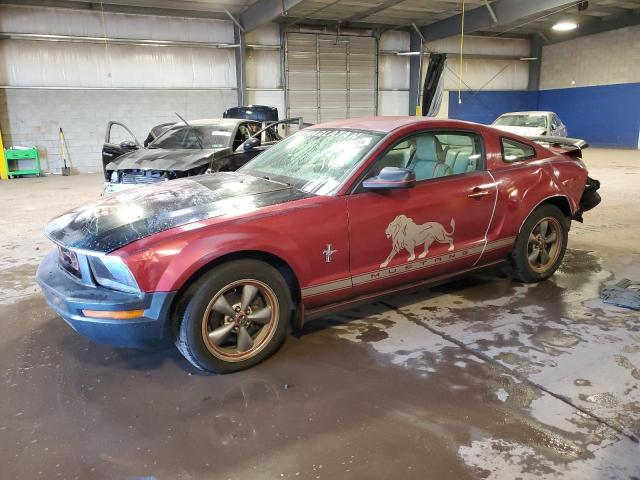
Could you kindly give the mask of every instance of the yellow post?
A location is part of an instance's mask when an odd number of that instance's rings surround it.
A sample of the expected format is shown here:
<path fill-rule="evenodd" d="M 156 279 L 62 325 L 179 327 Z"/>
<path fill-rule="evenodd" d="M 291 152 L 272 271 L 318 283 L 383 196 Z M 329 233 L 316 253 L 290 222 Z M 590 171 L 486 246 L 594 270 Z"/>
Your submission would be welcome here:
<path fill-rule="evenodd" d="M 420 105 L 417 105 L 416 108 L 416 116 L 422 116 L 422 110 Z"/>
<path fill-rule="evenodd" d="M 4 152 L 4 147 L 2 139 L 2 133 L 0 129 L 0 179 L 4 180 L 8 180 L 8 168 Z"/>

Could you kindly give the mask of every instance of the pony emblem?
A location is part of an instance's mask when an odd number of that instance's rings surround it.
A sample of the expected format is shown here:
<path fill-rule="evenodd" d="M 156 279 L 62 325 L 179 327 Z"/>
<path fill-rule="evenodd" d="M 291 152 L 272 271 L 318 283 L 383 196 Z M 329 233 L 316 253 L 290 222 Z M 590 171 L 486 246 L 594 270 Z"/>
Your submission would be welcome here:
<path fill-rule="evenodd" d="M 455 230 L 455 221 L 452 217 L 450 224 L 452 230 L 448 233 L 442 225 L 436 222 L 429 222 L 419 225 L 405 215 L 398 215 L 388 226 L 385 231 L 386 237 L 392 241 L 392 248 L 387 258 L 379 267 L 383 268 L 387 267 L 389 263 L 402 249 L 406 249 L 409 254 L 408 262 L 415 260 L 415 248 L 420 245 L 424 245 L 424 250 L 419 256 L 420 260 L 428 255 L 429 248 L 434 241 L 441 243 L 449 243 L 448 252 L 454 250 L 454 245 L 452 237 Z"/>

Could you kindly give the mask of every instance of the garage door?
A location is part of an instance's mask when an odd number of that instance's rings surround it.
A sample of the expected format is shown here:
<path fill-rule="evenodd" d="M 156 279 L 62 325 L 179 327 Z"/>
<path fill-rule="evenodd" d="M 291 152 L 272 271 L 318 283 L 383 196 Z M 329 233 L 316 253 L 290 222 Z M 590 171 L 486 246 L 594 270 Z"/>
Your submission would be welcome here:
<path fill-rule="evenodd" d="M 376 80 L 377 74 L 376 51 L 376 39 L 369 37 L 340 37 L 325 35 L 288 33 L 286 40 L 288 113 L 290 117 L 303 117 L 305 122 L 316 123 L 345 118 L 376 115 Z"/>

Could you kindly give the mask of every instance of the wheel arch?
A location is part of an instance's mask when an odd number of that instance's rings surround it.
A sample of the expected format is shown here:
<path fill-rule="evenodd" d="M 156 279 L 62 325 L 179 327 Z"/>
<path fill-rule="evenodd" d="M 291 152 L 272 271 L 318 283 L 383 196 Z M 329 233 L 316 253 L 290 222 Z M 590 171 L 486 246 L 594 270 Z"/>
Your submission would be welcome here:
<path fill-rule="evenodd" d="M 301 327 L 303 322 L 303 306 L 301 293 L 301 289 L 298 277 L 292 267 L 282 258 L 272 253 L 258 250 L 244 250 L 228 253 L 220 256 L 203 265 L 190 276 L 177 291 L 171 306 L 170 313 L 171 317 L 172 333 L 174 333 L 179 316 L 180 310 L 184 305 L 183 301 L 185 293 L 189 288 L 205 274 L 214 268 L 222 264 L 232 261 L 250 259 L 266 263 L 276 268 L 283 277 L 289 287 L 292 299 L 293 312 L 291 322 L 295 327 Z"/>
<path fill-rule="evenodd" d="M 565 195 L 554 195 L 544 199 L 535 205 L 527 214 L 522 220 L 518 229 L 518 235 L 519 235 L 525 222 L 532 215 L 535 210 L 544 205 L 553 205 L 559 208 L 569 220 L 573 214 L 571 204 L 568 197 Z"/>

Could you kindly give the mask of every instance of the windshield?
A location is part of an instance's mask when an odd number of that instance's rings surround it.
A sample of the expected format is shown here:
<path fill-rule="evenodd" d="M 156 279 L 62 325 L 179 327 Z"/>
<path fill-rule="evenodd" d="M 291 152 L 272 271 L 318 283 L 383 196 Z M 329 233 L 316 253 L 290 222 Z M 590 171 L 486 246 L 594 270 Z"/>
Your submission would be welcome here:
<path fill-rule="evenodd" d="M 340 186 L 352 171 L 383 135 L 376 133 L 350 130 L 328 129 L 306 129 L 292 135 L 264 152 L 240 169 L 255 176 L 271 178 L 291 184 L 300 190 L 320 195 L 327 195 L 335 193 L 336 188 Z"/>
<path fill-rule="evenodd" d="M 494 125 L 523 127 L 546 128 L 546 115 L 506 115 L 498 118 L 494 123 Z"/>
<path fill-rule="evenodd" d="M 199 138 L 202 143 L 202 147 L 206 149 L 229 147 L 231 146 L 233 127 L 214 124 L 205 126 L 201 125 L 191 127 L 184 125 L 176 126 L 168 130 L 162 135 L 149 144 L 149 148 L 178 149 L 201 149 Z"/>

